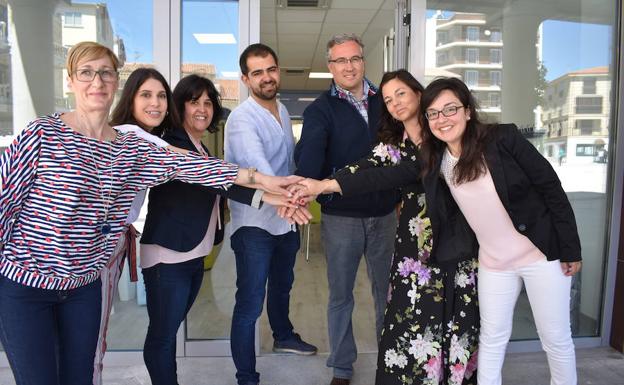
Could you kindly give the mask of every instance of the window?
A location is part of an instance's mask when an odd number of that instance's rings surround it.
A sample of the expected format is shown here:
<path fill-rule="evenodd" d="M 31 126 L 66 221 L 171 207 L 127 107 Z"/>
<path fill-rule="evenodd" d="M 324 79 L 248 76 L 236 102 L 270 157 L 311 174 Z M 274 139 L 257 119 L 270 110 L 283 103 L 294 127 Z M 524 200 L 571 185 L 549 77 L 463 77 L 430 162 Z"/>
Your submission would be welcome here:
<path fill-rule="evenodd" d="M 583 157 L 593 157 L 595 154 L 595 146 L 592 144 L 577 144 L 576 149 L 576 156 Z"/>
<path fill-rule="evenodd" d="M 602 96 L 596 97 L 584 97 L 576 97 L 576 114 L 598 114 L 602 113 Z"/>
<path fill-rule="evenodd" d="M 491 63 L 499 64 L 502 63 L 502 50 L 500 49 L 490 49 L 490 59 Z"/>
<path fill-rule="evenodd" d="M 466 40 L 469 41 L 479 41 L 479 27 L 473 26 L 468 26 L 466 29 Z"/>
<path fill-rule="evenodd" d="M 589 78 L 589 77 L 583 79 L 583 94 L 596 94 L 596 78 Z"/>
<path fill-rule="evenodd" d="M 471 86 L 477 86 L 479 81 L 479 72 L 475 70 L 466 70 L 465 73 L 465 81 L 466 85 Z"/>
<path fill-rule="evenodd" d="M 492 92 L 490 93 L 489 94 L 489 103 L 490 107 L 496 108 L 501 106 L 501 100 L 500 93 L 496 92 Z"/>
<path fill-rule="evenodd" d="M 479 61 L 479 50 L 476 48 L 467 48 L 465 52 L 465 59 L 467 63 L 478 63 Z"/>
<path fill-rule="evenodd" d="M 440 45 L 448 43 L 449 38 L 448 31 L 437 31 L 437 45 Z"/>
<path fill-rule="evenodd" d="M 64 26 L 69 27 L 82 27 L 82 13 L 78 12 L 65 12 L 64 17 Z"/>
<path fill-rule="evenodd" d="M 498 86 L 500 87 L 502 83 L 502 75 L 501 71 L 490 71 L 490 84 L 493 86 Z"/>
<path fill-rule="evenodd" d="M 580 119 L 575 121 L 575 128 L 580 130 L 580 135 L 588 135 L 599 134 L 601 131 L 601 119 Z"/>
<path fill-rule="evenodd" d="M 497 30 L 493 30 L 491 31 L 490 40 L 492 42 L 501 42 L 502 40 L 502 35 L 501 31 Z"/>
<path fill-rule="evenodd" d="M 437 59 L 437 64 L 438 66 L 442 66 L 448 64 L 448 53 L 446 52 L 439 52 L 438 51 L 436 61 Z"/>

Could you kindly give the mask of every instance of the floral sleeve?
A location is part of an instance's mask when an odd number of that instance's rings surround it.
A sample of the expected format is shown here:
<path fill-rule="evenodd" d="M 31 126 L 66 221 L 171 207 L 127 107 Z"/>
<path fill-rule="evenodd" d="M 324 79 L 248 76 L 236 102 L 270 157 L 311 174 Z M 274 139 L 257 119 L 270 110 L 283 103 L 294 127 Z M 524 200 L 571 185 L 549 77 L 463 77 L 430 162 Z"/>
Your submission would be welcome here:
<path fill-rule="evenodd" d="M 368 168 L 390 166 L 398 164 L 401 158 L 401 153 L 400 149 L 393 145 L 380 142 L 380 143 L 375 146 L 369 155 L 361 159 L 356 162 L 346 166 L 342 169 L 336 172 L 338 175 L 346 173 L 355 173 L 360 170 L 363 170 Z"/>

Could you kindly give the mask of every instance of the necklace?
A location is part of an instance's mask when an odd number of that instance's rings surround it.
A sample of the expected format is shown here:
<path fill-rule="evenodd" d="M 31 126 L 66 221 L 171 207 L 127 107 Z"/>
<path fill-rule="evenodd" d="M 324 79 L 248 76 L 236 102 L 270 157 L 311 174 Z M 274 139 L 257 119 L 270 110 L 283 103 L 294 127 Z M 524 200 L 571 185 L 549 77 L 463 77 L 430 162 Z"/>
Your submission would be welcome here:
<path fill-rule="evenodd" d="M 202 144 L 201 140 L 196 140 L 192 135 L 188 134 L 189 138 L 199 154 L 203 156 L 208 156 L 202 145 Z"/>
<path fill-rule="evenodd" d="M 105 197 L 102 190 L 98 190 L 98 196 L 101 200 L 104 207 L 104 215 L 102 223 L 98 224 L 98 228 L 101 234 L 107 237 L 110 235 L 111 229 L 111 225 L 107 222 L 109 210 L 111 202 L 110 199 L 112 192 L 113 179 L 112 176 L 112 165 L 113 161 L 112 150 L 112 143 L 113 142 L 109 141 L 109 156 L 110 154 L 109 170 L 110 182 L 108 192 Z M 100 176 L 100 171 L 97 165 L 93 151 L 88 138 L 85 139 L 85 140 L 89 148 L 90 155 L 94 165 L 100 188 L 103 188 L 102 178 Z"/>

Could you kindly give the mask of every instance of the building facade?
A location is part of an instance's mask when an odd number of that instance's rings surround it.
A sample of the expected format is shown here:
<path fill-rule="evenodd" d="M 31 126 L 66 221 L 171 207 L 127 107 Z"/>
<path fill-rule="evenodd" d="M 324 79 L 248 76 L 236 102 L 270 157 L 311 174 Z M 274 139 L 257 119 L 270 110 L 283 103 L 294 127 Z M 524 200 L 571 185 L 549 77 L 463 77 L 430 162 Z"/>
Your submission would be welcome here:
<path fill-rule="evenodd" d="M 583 164 L 595 162 L 606 163 L 608 154 L 610 132 L 611 90 L 612 80 L 608 67 L 594 67 L 568 73 L 550 82 L 545 93 L 545 101 L 542 111 L 542 125 L 545 130 L 544 145 L 544 156 L 557 161 L 560 157 L 568 163 Z"/>
<path fill-rule="evenodd" d="M 501 26 L 487 21 L 486 14 L 476 13 L 453 13 L 449 16 L 441 11 L 437 11 L 434 16 L 427 20 L 427 35 L 430 36 L 427 58 L 436 62 L 428 64 L 427 68 L 434 68 L 454 73 L 466 83 L 480 103 L 480 111 L 484 112 L 493 121 L 501 121 L 501 105 L 503 41 Z"/>

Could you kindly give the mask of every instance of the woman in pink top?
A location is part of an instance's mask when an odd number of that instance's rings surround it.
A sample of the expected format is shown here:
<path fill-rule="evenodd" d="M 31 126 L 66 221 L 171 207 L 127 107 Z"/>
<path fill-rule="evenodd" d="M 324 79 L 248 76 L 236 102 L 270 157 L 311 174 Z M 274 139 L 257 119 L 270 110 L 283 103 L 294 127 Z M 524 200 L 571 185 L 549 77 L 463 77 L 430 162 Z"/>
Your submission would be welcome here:
<path fill-rule="evenodd" d="M 480 246 L 479 253 L 478 293 L 481 325 L 479 341 L 478 380 L 479 385 L 497 385 L 502 383 L 501 373 L 506 347 L 512 331 L 513 311 L 523 285 L 526 289 L 542 345 L 547 354 L 550 368 L 552 385 L 576 385 L 575 353 L 571 335 L 569 311 L 571 277 L 581 269 L 581 249 L 573 211 L 559 180 L 551 165 L 521 134 L 514 125 L 500 124 L 484 124 L 479 119 L 475 100 L 463 81 L 453 78 L 441 78 L 434 81 L 427 87 L 421 98 L 421 108 L 424 112 L 422 153 L 425 164 L 425 174 L 440 174 L 477 237 Z"/>

